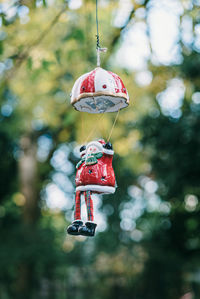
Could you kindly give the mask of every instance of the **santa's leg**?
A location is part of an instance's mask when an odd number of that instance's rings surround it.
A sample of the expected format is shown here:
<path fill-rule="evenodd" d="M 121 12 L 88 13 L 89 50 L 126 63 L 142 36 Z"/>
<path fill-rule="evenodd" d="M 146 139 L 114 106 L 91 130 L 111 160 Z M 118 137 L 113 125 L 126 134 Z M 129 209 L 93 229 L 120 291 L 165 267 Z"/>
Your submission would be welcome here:
<path fill-rule="evenodd" d="M 87 210 L 88 221 L 94 222 L 93 221 L 94 219 L 93 206 L 92 192 L 90 191 L 86 191 L 84 195 L 85 195 L 85 199 Z"/>
<path fill-rule="evenodd" d="M 90 191 L 86 191 L 84 192 L 85 200 L 87 208 L 88 221 L 85 224 L 85 225 L 79 228 L 79 232 L 81 235 L 88 236 L 94 236 L 96 227 L 97 225 L 92 221 L 94 221 L 93 206 L 92 192 Z"/>
<path fill-rule="evenodd" d="M 79 235 L 79 229 L 83 224 L 83 222 L 81 220 L 81 191 L 76 191 L 75 201 L 75 205 L 74 220 L 71 225 L 68 226 L 67 230 L 68 234 L 75 235 Z"/>
<path fill-rule="evenodd" d="M 74 219 L 75 221 L 80 220 L 81 220 L 81 191 L 77 191 L 76 193 L 75 200 L 75 204 Z"/>

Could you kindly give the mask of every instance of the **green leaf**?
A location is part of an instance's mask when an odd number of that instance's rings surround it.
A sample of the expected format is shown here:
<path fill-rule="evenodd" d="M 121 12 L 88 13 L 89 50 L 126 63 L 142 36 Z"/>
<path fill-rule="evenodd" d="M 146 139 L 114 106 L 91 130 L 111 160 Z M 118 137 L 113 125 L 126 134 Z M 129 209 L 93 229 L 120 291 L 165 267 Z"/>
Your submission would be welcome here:
<path fill-rule="evenodd" d="M 52 61 L 43 60 L 42 63 L 42 68 L 47 71 L 49 71 L 49 67 L 53 64 L 55 63 Z"/>
<path fill-rule="evenodd" d="M 62 50 L 58 49 L 54 52 L 55 56 L 55 57 L 59 65 L 60 64 L 61 66 L 61 51 Z"/>
<path fill-rule="evenodd" d="M 3 53 L 4 48 L 3 47 L 3 41 L 0 41 L 0 55 L 4 54 Z"/>
<path fill-rule="evenodd" d="M 63 122 L 63 126 L 65 127 L 69 127 L 67 126 L 74 124 L 76 117 L 77 115 L 73 112 L 75 111 L 68 113 L 65 118 Z"/>
<path fill-rule="evenodd" d="M 27 62 L 27 67 L 29 70 L 33 70 L 32 69 L 33 62 L 31 57 L 28 57 Z"/>
<path fill-rule="evenodd" d="M 63 39 L 63 41 L 67 41 L 71 39 L 74 39 L 81 43 L 83 43 L 85 38 L 84 36 L 84 32 L 80 29 L 78 29 L 72 28 L 71 32 L 66 35 Z"/>
<path fill-rule="evenodd" d="M 47 5 L 46 0 L 41 1 L 43 2 L 43 6 L 46 7 L 47 7 Z"/>
<path fill-rule="evenodd" d="M 5 17 L 7 16 L 3 13 L 0 13 L 0 16 L 2 20 L 2 24 L 5 26 L 9 25 L 8 24 L 8 23 Z"/>

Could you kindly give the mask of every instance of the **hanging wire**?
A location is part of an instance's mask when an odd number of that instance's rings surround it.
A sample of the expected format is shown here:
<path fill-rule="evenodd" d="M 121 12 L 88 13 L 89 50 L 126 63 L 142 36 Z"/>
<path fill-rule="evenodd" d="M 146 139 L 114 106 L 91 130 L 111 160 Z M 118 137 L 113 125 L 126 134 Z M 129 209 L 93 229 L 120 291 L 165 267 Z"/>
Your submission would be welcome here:
<path fill-rule="evenodd" d="M 97 32 L 96 36 L 97 40 L 96 42 L 97 58 L 97 66 L 100 67 L 100 48 L 101 50 L 100 43 L 99 33 L 98 18 L 98 0 L 96 0 L 96 28 Z"/>
<path fill-rule="evenodd" d="M 89 139 L 94 133 L 97 129 L 99 125 L 99 121 L 103 119 L 104 115 L 104 113 L 102 113 L 102 115 L 101 113 L 97 119 L 96 117 L 96 124 L 95 125 L 88 135 L 84 143 L 85 145 Z"/>
<path fill-rule="evenodd" d="M 81 118 L 81 138 L 82 140 L 80 141 L 83 141 L 84 131 L 84 117 L 83 119 L 84 116 L 82 112 L 80 116 Z"/>
<path fill-rule="evenodd" d="M 111 130 L 107 139 L 107 142 L 109 142 L 113 132 L 114 128 L 116 124 L 116 122 L 118 118 L 120 110 L 120 108 L 117 113 L 114 121 L 112 126 Z"/>
<path fill-rule="evenodd" d="M 99 32 L 98 25 L 98 0 L 96 0 L 96 23 L 97 35 L 96 33 L 97 43 L 96 45 L 97 51 L 100 47 Z"/>
<path fill-rule="evenodd" d="M 96 36 L 97 40 L 96 44 L 97 56 L 97 66 L 100 67 L 100 52 L 106 52 L 107 50 L 107 48 L 101 48 L 100 43 L 99 31 L 98 20 L 98 0 L 96 0 L 96 26 L 97 32 Z"/>

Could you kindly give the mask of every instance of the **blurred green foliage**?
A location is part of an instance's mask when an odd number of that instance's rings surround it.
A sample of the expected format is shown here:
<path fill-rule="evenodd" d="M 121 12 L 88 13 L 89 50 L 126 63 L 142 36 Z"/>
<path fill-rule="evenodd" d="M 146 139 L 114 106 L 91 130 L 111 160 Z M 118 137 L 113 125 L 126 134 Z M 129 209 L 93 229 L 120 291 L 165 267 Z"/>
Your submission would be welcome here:
<path fill-rule="evenodd" d="M 199 202 L 200 194 L 200 99 L 199 52 L 193 43 L 185 45 L 182 39 L 180 26 L 180 38 L 179 42 L 181 59 L 180 64 L 162 65 L 154 65 L 149 58 L 148 67 L 153 77 L 152 82 L 142 88 L 136 81 L 137 73 L 113 64 L 115 54 L 124 42 L 123 37 L 126 31 L 133 25 L 132 21 L 148 23 L 148 14 L 152 1 L 132 1 L 134 8 L 126 18 L 123 27 L 116 28 L 111 21 L 119 8 L 119 1 L 103 1 L 99 11 L 102 34 L 102 45 L 108 46 L 108 51 L 102 58 L 102 66 L 119 74 L 123 79 L 130 94 L 131 102 L 129 107 L 121 111 L 111 140 L 115 149 L 114 164 L 118 186 L 116 193 L 110 196 L 104 196 L 100 201 L 99 211 L 105 217 L 105 227 L 97 232 L 96 237 L 91 239 L 67 236 L 65 230 L 70 221 L 73 210 L 73 188 L 77 158 L 74 148 L 84 142 L 92 131 L 90 138 L 108 137 L 115 115 L 104 115 L 100 119 L 96 116 L 77 112 L 70 105 L 70 91 L 76 78 L 95 67 L 96 60 L 95 45 L 95 1 L 83 1 L 83 5 L 77 10 L 70 8 L 70 1 L 39 1 L 33 0 L 11 1 L 3 0 L 3 4 L 9 4 L 6 11 L 1 6 L 0 49 L 1 64 L 0 73 L 0 102 L 1 106 L 0 123 L 0 168 L 1 172 L 0 189 L 0 298 L 5 299 L 41 298 L 110 299 L 132 298 L 137 299 L 177 299 L 188 293 L 184 299 L 200 299 L 200 293 L 200 206 Z M 177 78 L 184 84 L 184 97 L 179 109 L 172 115 L 163 110 L 159 100 L 168 87 L 170 81 Z M 65 193 L 67 205 L 64 209 L 52 208 L 48 203 L 48 196 L 58 196 L 56 192 L 51 193 L 48 189 L 52 185 L 56 186 Z M 195 26 L 199 26 L 199 1 L 191 1 L 191 6 L 183 11 L 180 22 L 186 16 L 192 21 L 195 41 Z M 139 18 L 137 12 L 141 9 L 145 9 L 145 17 Z M 179 3 L 184 7 L 186 0 Z"/>

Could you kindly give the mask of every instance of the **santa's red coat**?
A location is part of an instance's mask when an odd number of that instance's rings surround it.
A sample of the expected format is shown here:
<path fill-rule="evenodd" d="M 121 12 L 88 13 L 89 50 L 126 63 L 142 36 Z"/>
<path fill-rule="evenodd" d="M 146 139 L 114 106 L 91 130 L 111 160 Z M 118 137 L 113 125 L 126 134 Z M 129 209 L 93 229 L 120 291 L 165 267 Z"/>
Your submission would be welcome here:
<path fill-rule="evenodd" d="M 86 165 L 85 161 L 78 167 L 75 180 L 76 186 L 76 190 L 79 191 L 85 191 L 89 190 L 95 193 L 114 193 L 115 191 L 115 176 L 112 164 L 113 155 L 111 154 L 103 153 L 102 157 L 98 159 L 98 163 L 91 165 Z"/>

